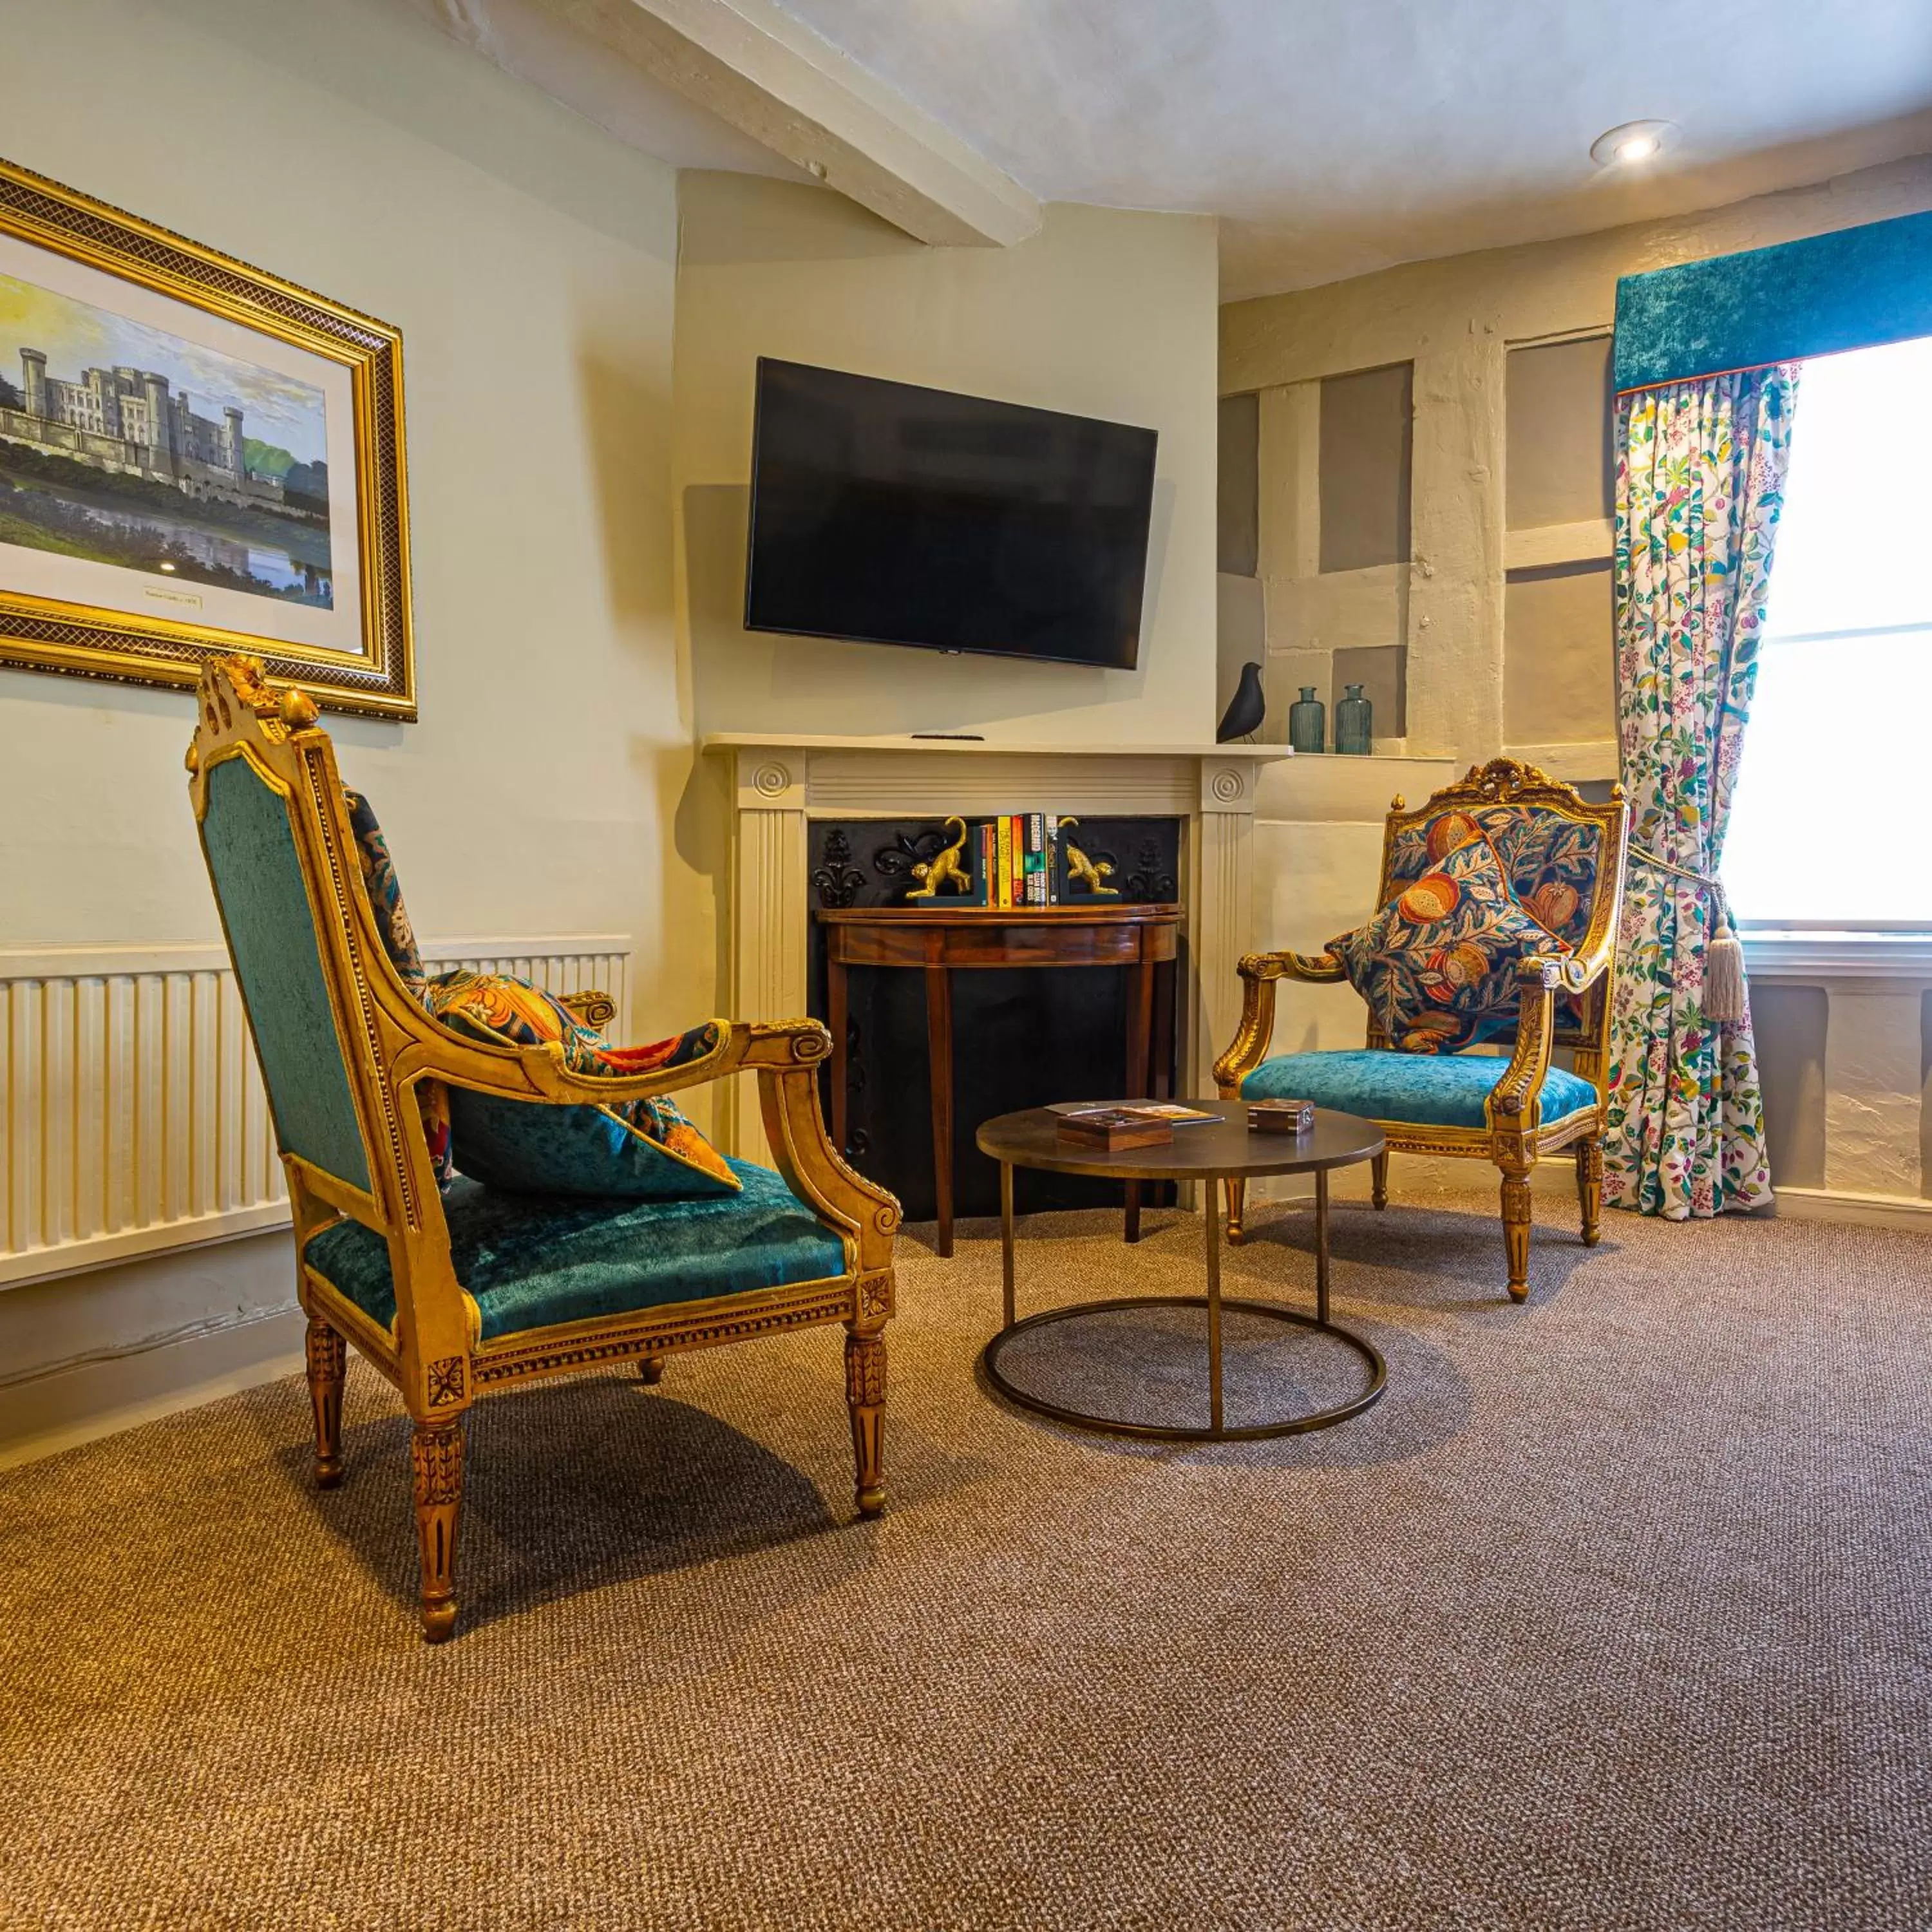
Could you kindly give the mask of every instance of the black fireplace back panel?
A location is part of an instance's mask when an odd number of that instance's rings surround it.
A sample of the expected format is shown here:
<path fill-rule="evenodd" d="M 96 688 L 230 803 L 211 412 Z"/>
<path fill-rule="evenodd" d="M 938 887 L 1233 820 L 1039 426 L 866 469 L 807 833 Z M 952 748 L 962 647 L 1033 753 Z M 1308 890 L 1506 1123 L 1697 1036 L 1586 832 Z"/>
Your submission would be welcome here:
<path fill-rule="evenodd" d="M 1113 968 L 957 969 L 952 974 L 956 1214 L 962 1217 L 998 1215 L 998 1170 L 973 1144 L 977 1124 L 1002 1113 L 1062 1100 L 1121 1098 L 1125 1090 L 1127 974 Z M 860 968 L 848 974 L 848 1156 L 861 1172 L 893 1190 L 910 1220 L 934 1215 L 924 974 L 917 970 Z M 916 884 L 910 870 L 946 843 L 941 820 L 814 821 L 810 828 L 810 873 L 814 906 L 897 904 Z M 1093 860 L 1112 859 L 1123 900 L 1159 903 L 1178 900 L 1181 821 L 1174 818 L 1083 818 L 1075 839 Z M 1016 1206 L 1022 1213 L 1118 1204 L 1120 1184 L 1019 1170 L 1016 1175 Z M 1156 969 L 1169 982 L 1156 1004 L 1168 1028 L 1154 1052 L 1157 1087 L 1172 1093 L 1175 968 Z M 815 926 L 809 962 L 812 1011 L 825 1016 L 823 928 Z M 1172 1199 L 1171 1187 L 1144 1190 L 1150 1205 Z"/>
<path fill-rule="evenodd" d="M 809 879 L 814 907 L 860 908 L 900 904 L 918 884 L 911 868 L 931 860 L 949 843 L 944 820 L 812 820 L 809 827 Z M 1182 821 L 1176 818 L 1080 818 L 1072 841 L 1095 862 L 1109 862 L 1115 868 L 1106 882 L 1118 889 L 1121 901 L 1166 904 L 1178 901 Z M 964 814 L 970 824 L 989 814 Z"/>

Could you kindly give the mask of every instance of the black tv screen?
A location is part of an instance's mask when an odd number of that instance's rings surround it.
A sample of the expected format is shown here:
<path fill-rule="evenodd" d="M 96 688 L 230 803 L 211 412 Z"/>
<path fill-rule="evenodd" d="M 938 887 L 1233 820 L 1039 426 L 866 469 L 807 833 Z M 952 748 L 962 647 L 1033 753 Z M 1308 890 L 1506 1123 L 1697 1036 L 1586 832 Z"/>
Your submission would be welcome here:
<path fill-rule="evenodd" d="M 1156 431 L 764 358 L 758 370 L 745 624 L 758 630 L 1131 668 L 1137 662 L 1156 440 Z"/>

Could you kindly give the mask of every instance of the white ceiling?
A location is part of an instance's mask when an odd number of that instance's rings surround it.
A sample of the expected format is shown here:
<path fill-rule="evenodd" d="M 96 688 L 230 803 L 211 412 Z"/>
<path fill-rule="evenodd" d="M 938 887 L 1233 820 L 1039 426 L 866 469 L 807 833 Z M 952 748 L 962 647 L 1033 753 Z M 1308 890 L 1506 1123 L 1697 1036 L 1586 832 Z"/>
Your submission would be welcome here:
<path fill-rule="evenodd" d="M 1927 0 L 783 0 L 791 13 L 1042 199 L 1222 214 L 1224 292 L 1230 298 L 1337 280 L 1399 262 L 1579 232 L 1801 184 L 1932 147 L 1932 4 Z M 1682 143 L 1658 166 L 1613 178 L 1588 161 L 1589 142 L 1612 124 L 1653 116 L 1680 124 Z"/>

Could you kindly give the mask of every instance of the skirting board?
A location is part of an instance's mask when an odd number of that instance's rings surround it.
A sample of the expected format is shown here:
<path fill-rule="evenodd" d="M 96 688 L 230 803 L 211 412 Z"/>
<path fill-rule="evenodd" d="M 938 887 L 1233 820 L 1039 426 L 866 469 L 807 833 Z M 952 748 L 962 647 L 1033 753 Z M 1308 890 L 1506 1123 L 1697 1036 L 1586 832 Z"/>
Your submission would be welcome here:
<path fill-rule="evenodd" d="M 1932 1200 L 1912 1197 L 1836 1192 L 1823 1189 L 1775 1186 L 1774 1214 L 1779 1218 L 1822 1221 L 1888 1228 L 1920 1234 L 1932 1233 Z"/>
<path fill-rule="evenodd" d="M 304 1370 L 304 1322 L 292 1302 L 286 1308 L 211 1325 L 188 1336 L 70 1364 L 0 1388 L 0 1468 L 40 1458 Z M 305 1413 L 292 1418 L 292 1428 L 306 1426 Z"/>
<path fill-rule="evenodd" d="M 1777 1217 L 1883 1228 L 1932 1234 L 1932 1199 L 1778 1186 L 1772 1213 Z M 1400 1205 L 1406 1192 L 1490 1191 L 1499 1183 L 1499 1172 L 1486 1162 L 1397 1154 L 1390 1162 L 1390 1205 Z M 1574 1202 L 1573 1162 L 1567 1151 L 1540 1162 L 1531 1177 L 1533 1194 L 1539 1204 Z M 1312 1198 L 1312 1181 L 1299 1178 L 1250 1183 L 1251 1197 L 1262 1201 Z M 1332 1197 L 1344 1202 L 1367 1198 L 1370 1187 L 1366 1164 L 1336 1172 L 1331 1183 Z"/>

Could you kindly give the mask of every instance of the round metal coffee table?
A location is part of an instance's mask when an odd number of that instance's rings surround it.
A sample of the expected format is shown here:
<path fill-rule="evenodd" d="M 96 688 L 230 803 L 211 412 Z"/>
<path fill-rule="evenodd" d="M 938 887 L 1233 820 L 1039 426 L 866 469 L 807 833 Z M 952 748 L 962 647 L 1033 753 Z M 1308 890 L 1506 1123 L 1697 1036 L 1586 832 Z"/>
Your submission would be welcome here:
<path fill-rule="evenodd" d="M 1252 1440 L 1321 1429 L 1362 1412 L 1378 1400 L 1385 1384 L 1385 1364 L 1372 1345 L 1329 1319 L 1328 1174 L 1331 1169 L 1368 1160 L 1384 1151 L 1384 1135 L 1373 1124 L 1343 1113 L 1317 1109 L 1312 1130 L 1300 1136 L 1250 1131 L 1244 1102 L 1196 1103 L 1216 1120 L 1175 1126 L 1171 1144 L 1105 1152 L 1060 1138 L 1058 1115 L 1043 1107 L 995 1118 L 978 1129 L 977 1146 L 1000 1166 L 1004 1325 L 981 1354 L 988 1379 L 1010 1402 L 1062 1423 L 1108 1433 L 1168 1441 Z M 1199 1183 L 1204 1199 L 1206 1295 L 1145 1296 L 1081 1303 L 1016 1319 L 1013 1170 L 1018 1168 L 1142 1181 L 1162 1179 Z M 1210 1422 L 1206 1427 L 1172 1426 L 1099 1415 L 1056 1405 L 1015 1384 L 1001 1372 L 1000 1354 L 1017 1336 L 1048 1325 L 1163 1305 L 1206 1310 Z M 1256 1424 L 1228 1426 L 1223 1421 L 1221 1318 L 1225 1308 L 1317 1331 L 1351 1348 L 1368 1367 L 1366 1386 L 1347 1401 L 1328 1408 Z M 1311 1173 L 1316 1180 L 1316 1312 L 1312 1316 L 1274 1304 L 1223 1298 L 1220 1292 L 1221 1184 L 1225 1180 Z"/>

